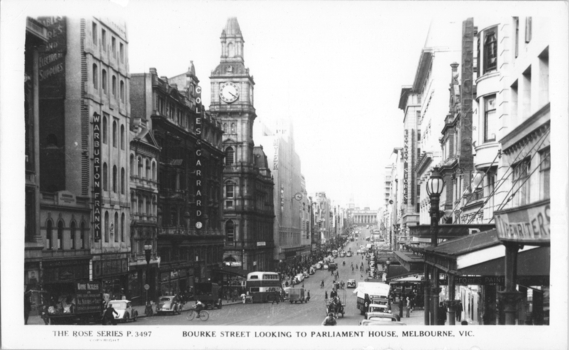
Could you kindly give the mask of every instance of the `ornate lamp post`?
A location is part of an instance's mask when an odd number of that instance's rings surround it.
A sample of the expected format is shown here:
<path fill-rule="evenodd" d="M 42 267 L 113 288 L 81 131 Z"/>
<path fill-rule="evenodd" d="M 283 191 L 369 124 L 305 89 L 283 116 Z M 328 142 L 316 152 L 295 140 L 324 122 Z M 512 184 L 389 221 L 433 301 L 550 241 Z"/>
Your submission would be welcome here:
<path fill-rule="evenodd" d="M 429 196 L 431 205 L 430 208 L 431 223 L 430 227 L 431 231 L 431 245 L 435 248 L 438 244 L 438 221 L 440 217 L 439 212 L 439 202 L 440 196 L 444 188 L 444 182 L 438 167 L 435 167 L 431 175 L 426 184 L 426 191 Z M 433 267 L 431 275 L 434 280 L 434 284 L 431 292 L 433 302 L 432 303 L 433 308 L 432 312 L 433 318 L 433 325 L 436 325 L 438 318 L 438 309 L 440 288 L 439 287 L 439 278 L 437 269 Z M 426 314 L 427 310 L 425 310 Z"/>

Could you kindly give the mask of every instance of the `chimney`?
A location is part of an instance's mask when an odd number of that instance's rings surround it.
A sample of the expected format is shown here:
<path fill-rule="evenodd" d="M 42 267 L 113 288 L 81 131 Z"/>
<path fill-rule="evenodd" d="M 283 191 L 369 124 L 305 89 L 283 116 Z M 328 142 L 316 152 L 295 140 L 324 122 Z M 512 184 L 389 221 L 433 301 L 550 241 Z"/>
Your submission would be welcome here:
<path fill-rule="evenodd" d="M 157 75 L 157 71 L 156 68 L 150 68 L 149 71 L 152 75 L 153 74 Z"/>

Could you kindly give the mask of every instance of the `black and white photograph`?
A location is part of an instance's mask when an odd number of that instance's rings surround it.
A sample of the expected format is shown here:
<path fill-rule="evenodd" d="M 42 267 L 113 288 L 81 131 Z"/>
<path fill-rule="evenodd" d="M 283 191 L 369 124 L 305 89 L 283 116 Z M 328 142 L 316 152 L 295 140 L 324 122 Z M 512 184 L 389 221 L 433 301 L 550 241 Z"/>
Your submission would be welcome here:
<path fill-rule="evenodd" d="M 140 0 L 71 1 L 9 0 L 1 3 L 1 187 L 2 349 L 29 349 L 163 349 L 567 349 L 568 279 L 569 19 L 566 1 L 162 1 Z"/>

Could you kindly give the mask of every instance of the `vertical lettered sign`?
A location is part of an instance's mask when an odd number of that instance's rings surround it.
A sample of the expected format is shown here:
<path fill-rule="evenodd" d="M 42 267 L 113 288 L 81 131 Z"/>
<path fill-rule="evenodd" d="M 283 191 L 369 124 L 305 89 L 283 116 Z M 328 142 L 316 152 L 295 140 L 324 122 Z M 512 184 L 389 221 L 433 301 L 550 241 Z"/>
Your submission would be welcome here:
<path fill-rule="evenodd" d="M 196 157 L 195 170 L 195 200 L 196 218 L 196 222 L 195 226 L 198 231 L 203 227 L 203 218 L 202 195 L 202 132 L 203 134 L 202 122 L 203 118 L 201 109 L 199 104 L 197 104 L 196 107 L 195 133 L 197 138 L 195 152 Z M 201 90 L 196 89 L 196 92 Z"/>
<path fill-rule="evenodd" d="M 95 243 L 99 241 L 101 237 L 101 143 L 101 117 L 98 113 L 94 113 L 92 125 L 93 125 L 93 177 L 93 217 L 94 239 Z"/>

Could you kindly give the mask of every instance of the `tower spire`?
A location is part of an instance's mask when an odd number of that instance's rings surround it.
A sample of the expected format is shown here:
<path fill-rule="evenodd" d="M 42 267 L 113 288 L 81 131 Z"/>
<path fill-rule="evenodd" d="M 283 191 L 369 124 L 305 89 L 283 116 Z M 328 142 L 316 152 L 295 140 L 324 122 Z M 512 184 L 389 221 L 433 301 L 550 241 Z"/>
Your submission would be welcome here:
<path fill-rule="evenodd" d="M 244 42 L 240 27 L 236 17 L 230 17 L 227 21 L 225 28 L 223 30 L 220 38 L 222 46 L 221 61 L 224 62 L 244 62 Z"/>

